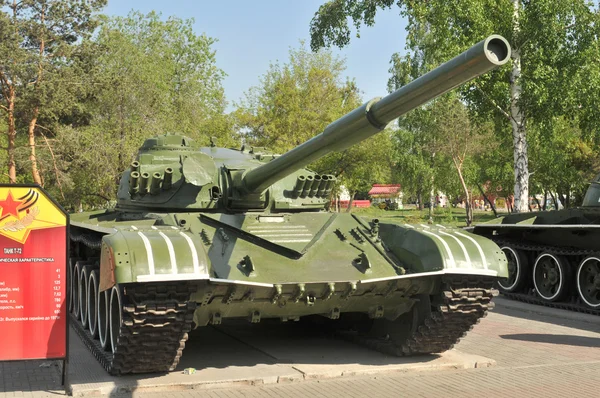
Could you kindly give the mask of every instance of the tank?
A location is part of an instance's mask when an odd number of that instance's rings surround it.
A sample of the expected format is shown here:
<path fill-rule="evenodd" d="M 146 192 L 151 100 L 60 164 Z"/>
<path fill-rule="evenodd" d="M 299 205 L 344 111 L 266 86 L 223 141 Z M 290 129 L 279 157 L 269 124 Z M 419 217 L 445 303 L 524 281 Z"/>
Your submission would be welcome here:
<path fill-rule="evenodd" d="M 600 173 L 590 184 L 581 206 L 576 208 L 551 211 L 522 213 L 509 215 L 474 227 L 473 233 L 490 238 L 498 244 L 507 256 L 509 276 L 499 280 L 498 285 L 501 292 L 507 297 L 527 302 L 600 315 Z"/>
<path fill-rule="evenodd" d="M 245 146 L 240 149 L 219 148 L 213 140 L 206 148 L 181 135 L 162 135 L 145 140 L 135 160 L 121 177 L 115 208 L 71 215 L 71 310 L 79 334 L 110 374 L 166 372 L 176 368 L 191 329 L 242 318 L 253 324 L 269 318 L 284 321 L 308 320 L 362 344 L 393 355 L 413 355 L 444 352 L 453 346 L 490 308 L 495 279 L 508 276 L 506 257 L 497 245 L 489 239 L 444 226 L 400 224 L 327 211 L 336 177 L 306 169 L 307 165 L 332 151 L 341 151 L 383 130 L 387 124 L 414 108 L 508 61 L 511 49 L 504 37 L 490 36 L 462 54 L 385 97 L 372 100 L 332 123 L 316 136 L 281 156 L 262 148 Z"/>

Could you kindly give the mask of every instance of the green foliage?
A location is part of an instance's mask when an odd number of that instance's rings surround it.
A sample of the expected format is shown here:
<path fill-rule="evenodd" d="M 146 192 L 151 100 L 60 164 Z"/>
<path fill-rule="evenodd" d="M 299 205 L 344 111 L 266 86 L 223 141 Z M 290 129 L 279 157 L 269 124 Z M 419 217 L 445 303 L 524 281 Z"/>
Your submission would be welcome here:
<path fill-rule="evenodd" d="M 302 42 L 298 49 L 290 49 L 289 61 L 284 64 L 272 64 L 266 74 L 261 78 L 260 85 L 247 92 L 236 113 L 237 127 L 244 132 L 248 144 L 268 147 L 275 152 L 283 153 L 301 144 L 322 132 L 327 125 L 360 106 L 359 92 L 353 81 L 341 79 L 346 63 L 327 51 L 311 53 Z M 381 133 L 364 142 L 339 153 L 333 153 L 317 161 L 311 167 L 322 172 L 337 175 L 339 182 L 352 192 L 368 190 L 373 182 L 387 182 L 389 178 L 389 163 L 385 160 L 390 158 L 390 133 Z"/>
<path fill-rule="evenodd" d="M 193 20 L 183 20 L 173 17 L 163 20 L 155 12 L 145 15 L 134 11 L 127 16 L 105 19 L 96 37 L 82 44 L 75 64 L 85 81 L 87 90 L 81 97 L 81 114 L 73 114 L 72 127 L 63 127 L 57 143 L 59 157 L 65 160 L 64 167 L 67 195 L 75 202 L 96 203 L 98 198 L 114 198 L 120 174 L 134 158 L 138 147 L 150 136 L 172 132 L 183 133 L 208 146 L 210 136 L 215 136 L 220 146 L 237 145 L 232 122 L 224 112 L 226 105 L 222 84 L 225 73 L 216 67 L 215 40 L 204 35 L 196 35 L 192 29 Z M 88 172 L 91 170 L 102 170 L 101 175 Z"/>
<path fill-rule="evenodd" d="M 359 33 L 361 27 L 374 25 L 378 10 L 398 7 L 400 13 L 408 18 L 407 53 L 392 55 L 390 87 L 402 86 L 424 72 L 455 55 L 492 33 L 500 34 L 507 38 L 521 64 L 521 94 L 513 105 L 526 122 L 529 139 L 539 140 L 540 148 L 532 158 L 535 168 L 532 183 L 536 186 L 551 184 L 539 174 L 550 174 L 541 167 L 553 156 L 542 154 L 553 149 L 541 149 L 541 144 L 546 142 L 567 145 L 573 139 L 567 129 L 555 126 L 557 118 L 568 118 L 579 131 L 573 151 L 561 154 L 558 168 L 573 157 L 588 159 L 569 163 L 567 168 L 577 165 L 582 168 L 564 177 L 579 184 L 582 175 L 589 176 L 589 159 L 582 154 L 589 150 L 597 152 L 597 144 L 600 140 L 597 112 L 600 92 L 600 67 L 597 61 L 599 46 L 600 13 L 594 11 L 594 3 L 586 0 L 558 0 L 518 1 L 518 13 L 514 14 L 514 0 L 437 0 L 424 2 L 416 0 L 401 1 L 379 0 L 331 0 L 322 5 L 311 22 L 311 45 L 313 49 L 334 45 L 341 47 L 349 43 L 353 28 Z M 510 68 L 501 68 L 479 78 L 460 89 L 461 96 L 469 108 L 472 118 L 478 121 L 494 121 L 495 145 L 474 157 L 478 165 L 479 180 L 500 188 L 507 194 L 512 192 L 515 172 L 511 166 L 514 158 L 510 150 L 514 134 L 525 140 L 511 123 L 514 115 L 511 109 L 511 85 L 514 90 L 515 79 Z M 422 168 L 422 174 L 430 174 L 429 163 L 424 164 L 418 152 L 412 163 Z M 518 173 L 529 173 L 525 168 Z M 560 138 L 553 137 L 562 134 L 567 136 Z M 597 171 L 599 164 L 591 166 Z"/>

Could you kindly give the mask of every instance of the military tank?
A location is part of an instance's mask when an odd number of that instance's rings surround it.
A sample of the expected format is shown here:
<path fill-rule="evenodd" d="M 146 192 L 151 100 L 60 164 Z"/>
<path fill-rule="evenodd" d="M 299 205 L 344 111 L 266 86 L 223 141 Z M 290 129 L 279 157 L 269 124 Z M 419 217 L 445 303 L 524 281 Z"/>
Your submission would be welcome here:
<path fill-rule="evenodd" d="M 116 374 L 171 371 L 177 366 L 191 328 L 220 324 L 236 317 L 255 323 L 271 317 L 288 322 L 315 316 L 345 332 L 354 340 L 384 352 L 399 355 L 438 353 L 449 349 L 490 310 L 495 280 L 508 275 L 506 259 L 499 247 L 489 239 L 444 226 L 398 224 L 327 211 L 336 177 L 305 169 L 308 164 L 333 151 L 341 151 L 383 130 L 394 119 L 463 83 L 509 61 L 510 47 L 504 38 L 494 35 L 388 96 L 370 101 L 327 126 L 323 132 L 281 156 L 261 148 L 245 146 L 238 150 L 218 147 L 214 141 L 204 148 L 182 135 L 164 135 L 147 139 L 119 183 L 116 208 L 71 215 L 71 310 L 79 334 L 109 373 Z"/>
<path fill-rule="evenodd" d="M 600 174 L 591 183 L 584 198 L 582 206 L 577 208 L 551 211 L 522 213 L 504 216 L 485 224 L 476 225 L 472 232 L 493 239 L 507 255 L 509 276 L 498 281 L 499 290 L 507 297 L 527 302 L 600 315 Z"/>

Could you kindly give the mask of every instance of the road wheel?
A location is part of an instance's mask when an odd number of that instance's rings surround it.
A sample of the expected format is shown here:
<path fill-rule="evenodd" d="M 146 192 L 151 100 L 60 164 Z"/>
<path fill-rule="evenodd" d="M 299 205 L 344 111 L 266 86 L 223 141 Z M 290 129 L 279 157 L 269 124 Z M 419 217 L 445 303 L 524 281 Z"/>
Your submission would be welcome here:
<path fill-rule="evenodd" d="M 595 309 L 600 308 L 600 256 L 596 255 L 592 255 L 584 259 L 579 265 L 576 278 L 577 288 L 581 299 L 590 307 Z"/>
<path fill-rule="evenodd" d="M 87 288 L 89 279 L 89 275 L 91 270 L 89 266 L 86 265 L 82 267 L 79 280 L 79 304 L 82 326 L 83 324 L 84 330 L 88 325 L 88 308 L 87 301 L 88 295 Z"/>
<path fill-rule="evenodd" d="M 548 253 L 542 253 L 536 259 L 533 271 L 533 278 L 536 291 L 544 300 L 553 302 L 558 301 L 564 298 L 568 291 L 568 282 L 570 274 L 570 267 L 566 259 L 560 256 Z"/>
<path fill-rule="evenodd" d="M 93 338 L 98 338 L 98 301 L 99 273 L 97 270 L 91 270 L 87 287 L 87 302 L 88 324 L 89 330 Z"/>
<path fill-rule="evenodd" d="M 110 335 L 111 349 L 114 355 L 116 350 L 121 327 L 122 323 L 122 295 L 120 287 L 118 285 L 114 285 L 111 291 L 109 314 L 109 325 Z"/>
<path fill-rule="evenodd" d="M 110 297 L 111 289 L 102 292 L 98 291 L 97 301 L 98 305 L 98 332 L 100 343 L 104 351 L 110 351 L 111 349 L 110 333 L 109 328 L 109 317 Z"/>
<path fill-rule="evenodd" d="M 500 248 L 506 256 L 508 263 L 508 277 L 500 279 L 498 283 L 500 290 L 509 293 L 520 291 L 527 283 L 527 281 L 529 274 L 529 264 L 526 255 L 520 250 L 507 246 Z"/>
<path fill-rule="evenodd" d="M 80 303 L 79 290 L 80 280 L 83 264 L 81 261 L 77 261 L 74 267 L 72 282 L 71 284 L 72 286 L 71 296 L 73 301 L 73 313 L 76 319 L 80 319 L 80 308 L 79 301 Z"/>

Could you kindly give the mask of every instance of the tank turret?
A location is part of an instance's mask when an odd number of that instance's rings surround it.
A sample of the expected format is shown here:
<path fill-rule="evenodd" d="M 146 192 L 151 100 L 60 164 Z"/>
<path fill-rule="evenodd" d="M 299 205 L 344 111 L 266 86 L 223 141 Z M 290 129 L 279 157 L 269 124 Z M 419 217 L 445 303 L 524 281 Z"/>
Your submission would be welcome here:
<path fill-rule="evenodd" d="M 219 148 L 211 141 L 211 147 L 199 148 L 188 138 L 180 136 L 165 136 L 148 139 L 141 148 L 138 159 L 123 176 L 118 196 L 119 208 L 138 207 L 160 209 L 213 209 L 246 210 L 250 209 L 278 211 L 322 209 L 326 204 L 335 180 L 335 176 L 318 174 L 304 168 L 312 162 L 332 152 L 342 151 L 382 131 L 389 123 L 413 109 L 482 74 L 507 62 L 510 57 L 510 46 L 502 36 L 492 35 L 458 56 L 385 97 L 373 99 L 327 126 L 320 134 L 282 155 L 273 154 L 263 148 L 249 147 L 238 150 Z"/>

